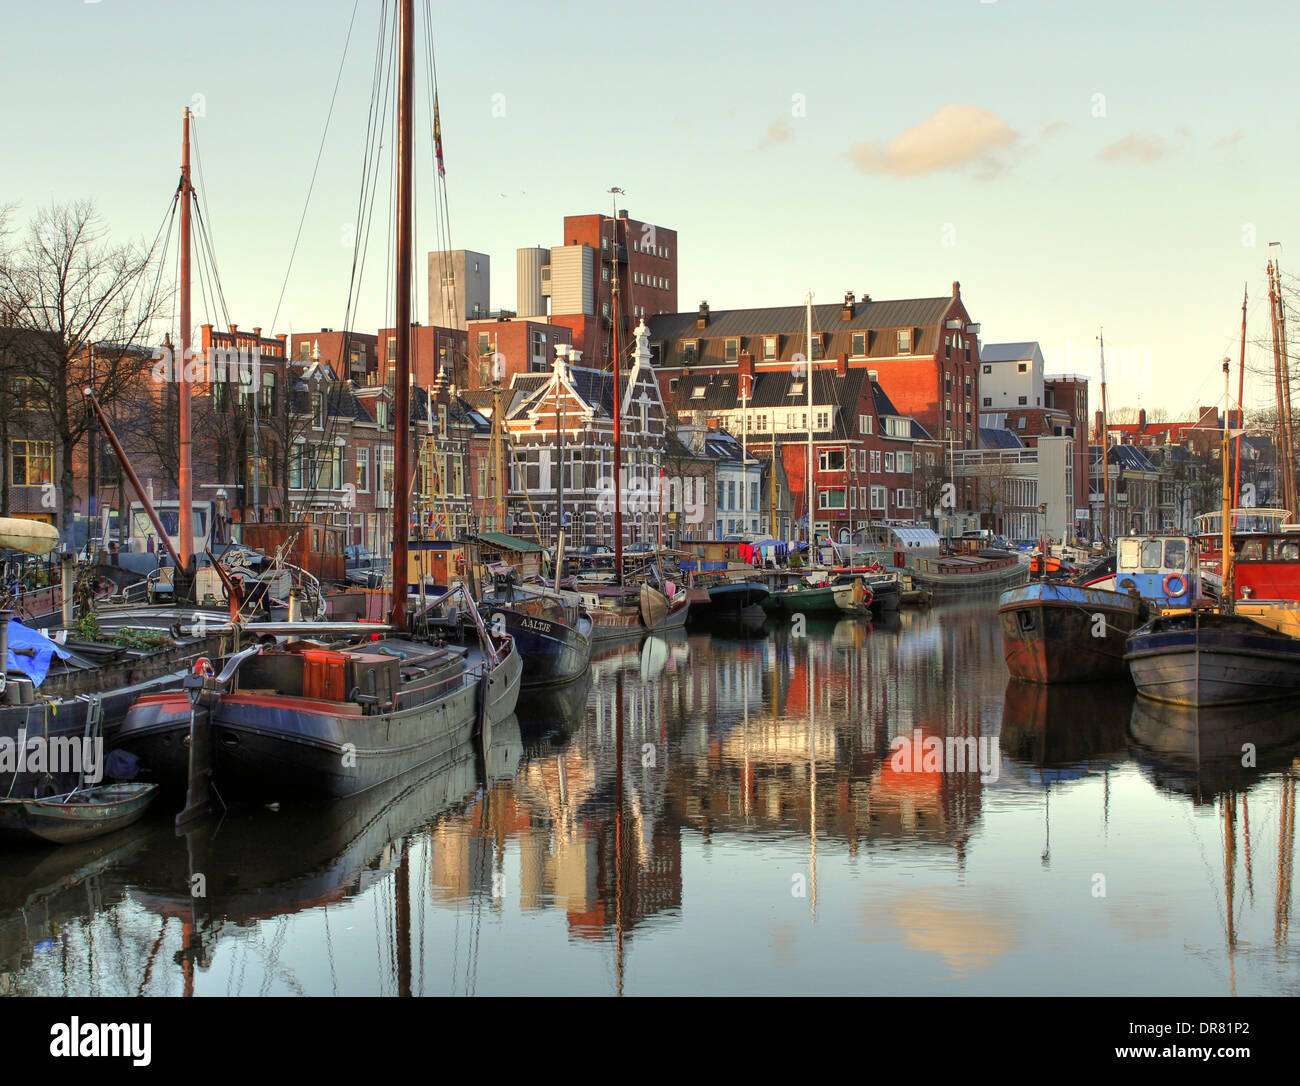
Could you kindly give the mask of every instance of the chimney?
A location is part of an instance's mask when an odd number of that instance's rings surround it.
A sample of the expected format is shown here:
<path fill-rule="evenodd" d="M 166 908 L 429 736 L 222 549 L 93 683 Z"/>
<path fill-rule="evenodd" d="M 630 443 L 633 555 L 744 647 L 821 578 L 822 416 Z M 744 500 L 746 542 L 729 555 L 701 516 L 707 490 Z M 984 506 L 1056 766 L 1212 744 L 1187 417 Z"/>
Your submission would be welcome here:
<path fill-rule="evenodd" d="M 847 355 L 842 353 L 836 357 L 836 372 L 838 376 L 843 377 L 847 375 L 848 367 Z"/>
<path fill-rule="evenodd" d="M 253 332 L 254 338 L 260 341 L 261 337 L 261 327 L 254 327 Z"/>
<path fill-rule="evenodd" d="M 868 293 L 864 292 L 861 299 L 861 303 L 864 305 L 871 303 L 872 299 Z"/>
<path fill-rule="evenodd" d="M 229 334 L 233 336 L 238 333 L 238 328 L 237 324 L 229 324 Z"/>
<path fill-rule="evenodd" d="M 952 295 L 955 300 L 960 298 L 960 281 L 954 281 L 952 285 Z"/>
<path fill-rule="evenodd" d="M 1094 434 L 1094 440 L 1099 444 L 1103 442 L 1104 438 L 1103 419 L 1103 413 L 1098 409 L 1095 413 Z"/>
<path fill-rule="evenodd" d="M 754 374 L 754 367 L 753 358 L 750 352 L 744 351 L 739 355 L 738 370 L 738 374 L 742 376 L 747 376 L 752 379 Z"/>
<path fill-rule="evenodd" d="M 619 213 L 619 219 L 629 219 L 629 212 L 625 209 L 621 209 Z"/>
<path fill-rule="evenodd" d="M 855 298 L 853 292 L 850 291 L 845 294 L 844 304 L 841 311 L 841 319 L 844 321 L 850 321 L 855 315 Z"/>
<path fill-rule="evenodd" d="M 708 326 L 710 315 L 709 305 L 707 301 L 701 301 L 697 321 L 697 328 L 702 329 Z"/>
<path fill-rule="evenodd" d="M 1147 418 L 1145 409 L 1139 409 L 1138 425 L 1139 431 L 1145 431 Z"/>

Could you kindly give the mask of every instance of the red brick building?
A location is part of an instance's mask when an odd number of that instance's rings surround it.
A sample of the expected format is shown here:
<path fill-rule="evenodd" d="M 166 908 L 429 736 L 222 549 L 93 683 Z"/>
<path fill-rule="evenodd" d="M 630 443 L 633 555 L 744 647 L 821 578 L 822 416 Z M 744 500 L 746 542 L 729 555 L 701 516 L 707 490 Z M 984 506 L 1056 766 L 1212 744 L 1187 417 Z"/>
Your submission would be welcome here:
<path fill-rule="evenodd" d="M 486 388 L 492 383 L 492 354 L 502 355 L 503 367 L 500 383 L 508 387 L 516 374 L 550 373 L 556 356 L 555 345 L 573 343 L 573 334 L 570 328 L 538 319 L 502 318 L 469 321 L 470 352 L 475 361 L 468 374 L 468 388 Z"/>
<path fill-rule="evenodd" d="M 954 282 L 951 297 L 879 302 L 846 294 L 842 304 L 818 305 L 812 308 L 812 358 L 814 365 L 874 372 L 899 414 L 915 419 L 930 436 L 955 448 L 974 448 L 978 440 L 979 368 L 978 325 L 972 322 L 960 295 L 960 284 Z M 712 312 L 706 301 L 696 313 L 677 313 L 648 318 L 654 356 L 666 400 L 671 400 L 676 382 L 688 375 L 737 370 L 742 355 L 751 356 L 756 373 L 787 371 L 802 363 L 807 352 L 806 309 L 802 306 Z"/>
<path fill-rule="evenodd" d="M 640 320 L 674 312 L 677 307 L 678 271 L 677 231 L 632 219 L 622 210 L 617 220 L 613 216 L 596 214 L 565 217 L 563 245 L 552 248 L 539 285 L 542 294 L 550 295 L 550 322 L 572 329 L 572 341 L 583 353 L 587 365 L 602 366 L 612 360 L 613 322 L 613 287 L 616 278 L 619 286 L 620 342 L 630 346 L 633 329 Z M 520 314 L 541 314 L 538 297 L 526 297 L 525 277 L 521 277 Z"/>

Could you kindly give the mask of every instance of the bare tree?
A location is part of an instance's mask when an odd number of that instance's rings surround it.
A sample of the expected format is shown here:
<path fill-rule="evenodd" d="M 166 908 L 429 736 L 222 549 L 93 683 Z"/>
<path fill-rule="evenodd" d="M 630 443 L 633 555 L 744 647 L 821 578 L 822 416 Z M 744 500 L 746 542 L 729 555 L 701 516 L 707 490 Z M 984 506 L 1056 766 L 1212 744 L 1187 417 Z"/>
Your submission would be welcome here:
<path fill-rule="evenodd" d="M 132 388 L 152 379 L 150 354 L 145 347 L 156 320 L 163 313 L 163 300 L 156 286 L 154 256 L 135 245 L 114 245 L 107 241 L 107 231 L 90 201 L 53 205 L 36 216 L 21 242 L 0 249 L 0 306 L 15 334 L 8 337 L 13 364 L 23 368 L 32 404 L 45 417 L 61 454 L 57 508 L 61 531 L 67 533 L 72 528 L 74 504 L 73 451 L 87 431 L 91 417 L 82 390 L 91 387 L 102 405 L 112 404 Z"/>

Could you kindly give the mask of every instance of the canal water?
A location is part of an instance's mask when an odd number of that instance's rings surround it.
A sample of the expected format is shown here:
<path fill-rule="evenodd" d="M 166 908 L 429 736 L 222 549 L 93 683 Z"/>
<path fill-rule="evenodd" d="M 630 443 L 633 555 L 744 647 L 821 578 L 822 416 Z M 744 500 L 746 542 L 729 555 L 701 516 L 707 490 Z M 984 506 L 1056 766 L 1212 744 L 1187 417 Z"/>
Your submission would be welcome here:
<path fill-rule="evenodd" d="M 0 856 L 0 993 L 96 995 L 901 994 L 1300 995 L 1300 957 L 1289 947 L 1299 715 L 1283 707 L 1198 715 L 1139 704 L 1128 684 L 1047 690 L 1008 682 L 992 599 L 891 616 L 886 623 L 808 621 L 802 628 L 689 632 L 597 652 L 588 680 L 558 698 L 523 697 L 518 718 L 453 759 L 341 804 L 235 813 L 179 838 L 162 818 L 88 845 Z"/>

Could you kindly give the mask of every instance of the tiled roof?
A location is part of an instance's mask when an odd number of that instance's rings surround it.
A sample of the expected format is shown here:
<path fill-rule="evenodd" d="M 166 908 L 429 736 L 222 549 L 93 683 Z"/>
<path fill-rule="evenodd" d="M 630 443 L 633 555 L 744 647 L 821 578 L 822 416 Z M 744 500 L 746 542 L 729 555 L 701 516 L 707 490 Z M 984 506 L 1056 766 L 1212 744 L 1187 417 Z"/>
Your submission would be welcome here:
<path fill-rule="evenodd" d="M 784 333 L 801 334 L 805 332 L 807 321 L 807 306 L 796 306 L 715 311 L 710 313 L 707 326 L 701 330 L 697 328 L 698 312 L 661 314 L 646 319 L 653 339 L 706 338 Z M 842 327 L 855 330 L 918 327 L 939 324 L 954 299 L 948 297 L 904 300 L 857 302 L 853 318 L 841 320 L 842 303 L 815 305 L 812 311 L 813 331 L 833 331 Z"/>

